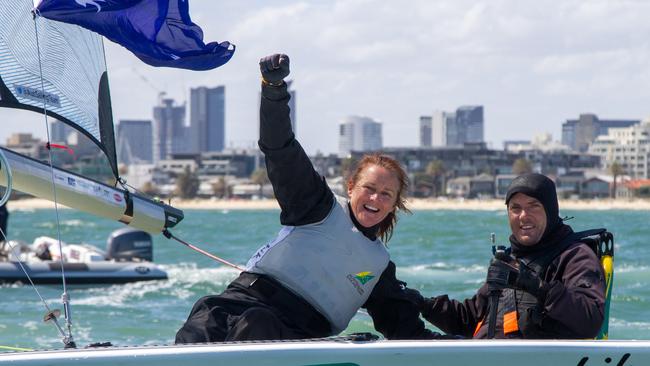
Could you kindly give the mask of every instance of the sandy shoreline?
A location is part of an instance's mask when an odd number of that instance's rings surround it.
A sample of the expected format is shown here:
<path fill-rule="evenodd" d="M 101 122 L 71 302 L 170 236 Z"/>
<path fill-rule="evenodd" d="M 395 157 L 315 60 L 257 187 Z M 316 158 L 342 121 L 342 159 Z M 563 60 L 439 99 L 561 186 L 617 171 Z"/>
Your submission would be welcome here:
<path fill-rule="evenodd" d="M 240 210 L 279 209 L 277 202 L 271 199 L 261 200 L 226 200 L 204 199 L 197 199 L 193 200 L 172 200 L 172 206 L 182 209 L 207 209 Z M 503 200 L 487 200 L 427 199 L 410 199 L 407 206 L 412 210 L 456 209 L 461 210 L 497 210 L 505 208 Z M 568 200 L 560 201 L 560 208 L 571 210 L 606 210 L 611 209 L 634 210 L 650 210 L 650 200 L 636 200 L 620 199 L 614 200 L 602 199 L 600 200 Z M 54 204 L 47 200 L 32 198 L 10 201 L 7 206 L 11 210 L 20 210 L 54 208 Z M 66 207 L 58 205 L 62 208 Z"/>

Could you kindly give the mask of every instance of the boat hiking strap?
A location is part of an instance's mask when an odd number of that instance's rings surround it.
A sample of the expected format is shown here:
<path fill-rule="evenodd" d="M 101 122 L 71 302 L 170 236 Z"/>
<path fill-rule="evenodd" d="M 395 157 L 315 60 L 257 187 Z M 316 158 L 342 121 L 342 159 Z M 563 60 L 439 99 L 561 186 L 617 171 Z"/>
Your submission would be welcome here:
<path fill-rule="evenodd" d="M 214 260 L 231 267 L 243 272 L 245 269 L 239 266 L 219 257 L 210 253 L 191 244 L 173 235 L 168 229 L 164 229 L 162 233 L 165 237 L 169 239 L 173 239 L 182 244 L 193 250 L 198 252 Z"/>
<path fill-rule="evenodd" d="M 34 351 L 34 349 L 22 348 L 19 347 L 3 346 L 0 345 L 0 349 L 2 350 L 15 351 L 25 352 Z"/>

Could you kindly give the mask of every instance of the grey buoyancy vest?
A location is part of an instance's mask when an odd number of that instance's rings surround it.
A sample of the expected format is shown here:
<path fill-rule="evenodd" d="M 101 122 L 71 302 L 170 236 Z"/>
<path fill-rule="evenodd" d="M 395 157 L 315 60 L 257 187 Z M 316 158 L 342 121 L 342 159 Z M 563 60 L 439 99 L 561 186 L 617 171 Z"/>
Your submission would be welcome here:
<path fill-rule="evenodd" d="M 258 250 L 248 262 L 247 271 L 270 276 L 304 299 L 330 321 L 333 335 L 343 331 L 359 308 L 365 303 L 389 261 L 389 255 L 381 240 L 370 240 L 359 231 L 351 220 L 346 198 L 337 197 L 329 214 L 325 219 L 318 223 L 300 226 L 287 226 L 282 229 L 276 238 Z"/>

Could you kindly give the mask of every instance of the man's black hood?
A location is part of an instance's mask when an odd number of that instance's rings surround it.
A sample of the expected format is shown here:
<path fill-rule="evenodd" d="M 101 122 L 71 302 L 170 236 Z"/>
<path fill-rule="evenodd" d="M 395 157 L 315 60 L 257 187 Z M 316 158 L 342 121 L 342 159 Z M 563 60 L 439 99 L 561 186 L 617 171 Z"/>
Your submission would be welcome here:
<path fill-rule="evenodd" d="M 519 176 L 513 180 L 508 189 L 505 201 L 507 206 L 512 197 L 517 193 L 521 193 L 534 198 L 541 202 L 545 210 L 547 221 L 547 225 L 544 233 L 540 241 L 544 241 L 550 233 L 554 232 L 562 223 L 562 221 L 559 216 L 559 207 L 555 184 L 547 177 L 541 174 L 534 173 L 530 173 Z"/>

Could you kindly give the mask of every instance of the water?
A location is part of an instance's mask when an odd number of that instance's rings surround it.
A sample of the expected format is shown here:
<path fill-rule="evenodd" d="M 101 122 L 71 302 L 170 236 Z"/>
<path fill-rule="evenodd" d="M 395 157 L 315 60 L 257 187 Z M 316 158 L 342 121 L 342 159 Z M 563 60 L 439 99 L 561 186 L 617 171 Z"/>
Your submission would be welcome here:
<path fill-rule="evenodd" d="M 78 345 L 109 341 L 116 345 L 170 344 L 196 300 L 205 295 L 220 293 L 237 274 L 236 270 L 223 266 L 177 243 L 159 236 L 154 239 L 154 258 L 169 274 L 170 280 L 107 286 L 69 288 L 72 306 L 73 334 Z M 496 232 L 498 242 L 506 242 L 508 232 L 505 211 L 468 211 L 441 210 L 437 211 L 416 211 L 413 216 L 402 216 L 388 248 L 398 267 L 398 277 L 429 296 L 448 293 L 452 298 L 463 299 L 472 296 L 483 281 L 491 254 L 489 236 L 491 232 Z M 610 318 L 610 339 L 650 339 L 650 288 L 646 285 L 650 274 L 650 246 L 648 242 L 650 211 L 566 211 L 563 215 L 576 216 L 569 223 L 577 230 L 606 226 L 616 237 L 615 280 Z M 245 264 L 251 254 L 279 230 L 279 210 L 254 211 L 189 210 L 174 234 L 204 249 L 240 265 Z M 34 290 L 27 286 L 0 286 L 2 310 L 0 314 L 0 346 L 36 348 L 59 348 L 62 343 L 54 326 L 41 322 L 45 310 Z M 107 234 L 123 225 L 70 210 L 60 210 L 60 229 L 63 240 L 69 243 L 85 242 L 104 248 Z M 57 237 L 53 210 L 14 210 L 10 216 L 9 238 L 30 241 L 41 235 Z M 38 286 L 39 291 L 52 308 L 60 308 L 61 286 Z M 373 331 L 371 318 L 359 312 L 345 332 Z"/>

